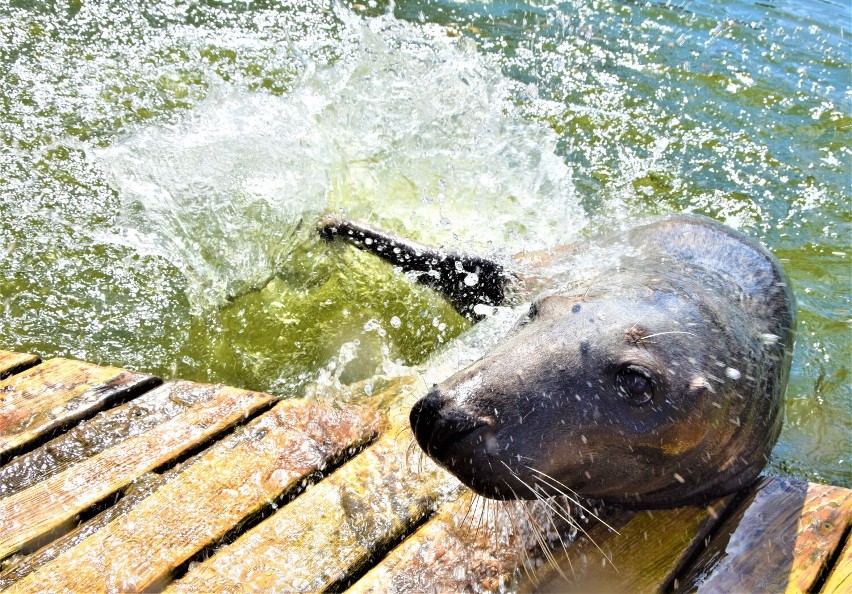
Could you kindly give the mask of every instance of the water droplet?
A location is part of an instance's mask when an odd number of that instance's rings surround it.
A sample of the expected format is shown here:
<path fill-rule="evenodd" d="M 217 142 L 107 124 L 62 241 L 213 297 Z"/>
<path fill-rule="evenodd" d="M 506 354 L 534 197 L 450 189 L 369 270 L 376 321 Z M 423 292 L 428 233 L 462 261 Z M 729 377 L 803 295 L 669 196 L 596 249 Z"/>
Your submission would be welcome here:
<path fill-rule="evenodd" d="M 476 315 L 483 317 L 490 317 L 495 314 L 496 308 L 479 303 L 474 306 L 473 311 Z"/>

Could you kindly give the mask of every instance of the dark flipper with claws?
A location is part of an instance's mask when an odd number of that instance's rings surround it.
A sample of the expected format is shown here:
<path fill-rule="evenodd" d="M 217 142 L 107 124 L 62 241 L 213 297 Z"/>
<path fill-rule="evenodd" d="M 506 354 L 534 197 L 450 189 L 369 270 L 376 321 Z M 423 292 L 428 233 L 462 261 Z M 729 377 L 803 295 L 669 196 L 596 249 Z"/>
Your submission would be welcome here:
<path fill-rule="evenodd" d="M 475 321 L 484 317 L 473 310 L 477 304 L 500 305 L 505 301 L 505 289 L 510 279 L 500 264 L 484 258 L 444 251 L 376 230 L 355 222 L 326 217 L 318 226 L 319 233 L 327 242 L 339 237 L 361 249 L 370 252 L 409 273 L 414 273 L 418 282 L 442 293 L 461 314 Z"/>

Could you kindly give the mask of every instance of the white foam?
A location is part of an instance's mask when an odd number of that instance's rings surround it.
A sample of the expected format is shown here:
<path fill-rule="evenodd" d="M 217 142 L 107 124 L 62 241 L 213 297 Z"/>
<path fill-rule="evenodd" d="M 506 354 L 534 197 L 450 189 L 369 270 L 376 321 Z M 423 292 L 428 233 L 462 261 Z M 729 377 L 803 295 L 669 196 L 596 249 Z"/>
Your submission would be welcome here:
<path fill-rule="evenodd" d="M 140 250 L 161 254 L 188 277 L 191 302 L 197 311 L 221 304 L 227 297 L 262 281 L 280 267 L 295 242 L 306 240 L 322 211 L 343 209 L 349 215 L 442 245 L 469 241 L 481 249 L 500 246 L 510 252 L 555 242 L 568 229 L 579 229 L 585 220 L 574 194 L 570 169 L 556 153 L 556 136 L 546 125 L 526 120 L 512 108 L 513 85 L 494 63 L 469 42 L 448 37 L 444 28 L 402 22 L 389 15 L 364 20 L 341 7 L 335 7 L 345 32 L 335 32 L 342 56 L 330 67 L 309 55 L 303 72 L 285 95 L 254 92 L 221 81 L 211 84 L 209 95 L 176 123 L 148 127 L 95 155 L 111 173 L 128 212 L 122 243 L 141 241 Z M 305 221 L 301 236 L 296 230 Z"/>

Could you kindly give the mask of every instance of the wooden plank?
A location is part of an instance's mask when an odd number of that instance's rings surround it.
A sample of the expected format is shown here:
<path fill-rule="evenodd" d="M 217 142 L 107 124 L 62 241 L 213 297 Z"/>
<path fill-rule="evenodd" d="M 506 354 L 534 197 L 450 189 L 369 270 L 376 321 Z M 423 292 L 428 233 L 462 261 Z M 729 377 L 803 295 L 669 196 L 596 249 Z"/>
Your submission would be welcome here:
<path fill-rule="evenodd" d="M 697 588 L 699 592 L 742 591 L 807 592 L 813 588 L 825 566 L 839 545 L 842 537 L 852 521 L 852 491 L 837 487 L 790 481 L 777 478 L 764 478 L 753 487 L 746 498 L 720 528 L 681 585 L 690 590 Z"/>
<path fill-rule="evenodd" d="M 82 362 L 63 359 L 52 359 L 0 381 L 0 462 L 21 451 L 30 443 L 48 437 L 50 433 L 64 428 L 113 404 L 154 386 L 161 382 L 157 378 L 112 367 L 104 367 Z"/>
<path fill-rule="evenodd" d="M 248 590 L 274 592 L 312 592 L 329 588 L 336 591 L 343 586 L 347 577 L 356 572 L 378 551 L 400 538 L 435 506 L 437 498 L 457 492 L 458 482 L 411 448 L 412 436 L 401 429 L 407 425 L 407 404 L 425 388 L 421 383 L 413 384 L 414 379 L 404 379 L 376 398 L 396 402 L 397 406 L 391 413 L 391 427 L 378 441 L 319 483 L 204 562 L 195 566 L 181 579 L 171 584 L 166 592 L 202 592 Z"/>
<path fill-rule="evenodd" d="M 188 463 L 196 459 L 195 457 L 163 474 L 148 473 L 135 480 L 127 489 L 119 501 L 78 526 L 66 534 L 28 555 L 14 555 L 0 563 L 0 590 L 3 590 L 75 546 L 117 518 L 125 515 L 138 504 L 181 470 Z"/>
<path fill-rule="evenodd" d="M 22 371 L 39 363 L 40 361 L 39 357 L 33 355 L 0 350 L 0 381 L 14 374 Z"/>
<path fill-rule="evenodd" d="M 9 591 L 137 591 L 161 587 L 173 570 L 203 548 L 218 540 L 251 515 L 311 474 L 319 471 L 352 448 L 361 445 L 376 435 L 383 425 L 382 416 L 371 408 L 334 406 L 328 402 L 284 401 L 233 435 L 212 447 L 195 462 L 121 518 L 12 586 Z"/>
<path fill-rule="evenodd" d="M 427 587 L 436 591 L 501 590 L 509 589 L 524 592 L 654 592 L 662 589 L 712 526 L 729 500 L 720 501 L 712 509 L 690 508 L 638 513 L 619 510 L 602 513 L 601 517 L 579 524 L 586 533 L 572 543 L 553 538 L 555 533 L 567 534 L 569 528 L 563 511 L 557 513 L 554 504 L 504 502 L 502 514 L 490 514 L 483 529 L 472 529 L 468 520 L 478 512 L 464 513 L 469 504 L 464 499 L 459 503 L 450 504 L 387 556 L 350 589 L 350 593 L 406 592 Z M 539 544 L 546 541 L 553 550 L 549 558 L 540 550 Z M 527 558 L 531 559 L 522 573 L 517 572 Z"/>
<path fill-rule="evenodd" d="M 116 504 L 108 507 L 69 532 L 28 555 L 15 555 L 3 561 L 0 565 L 0 591 L 46 564 L 103 528 L 115 519 L 124 516 L 151 494 L 201 458 L 205 452 L 201 452 L 178 464 L 163 473 L 149 472 L 134 480 L 123 492 L 121 497 Z M 161 400 L 163 395 L 171 406 L 188 407 L 212 393 L 208 391 L 203 392 L 193 388 L 197 384 L 185 383 L 190 390 L 182 392 L 181 398 L 173 398 L 177 392 L 153 391 L 123 406 L 138 404 L 150 395 L 159 396 L 156 400 Z M 156 408 L 151 411 L 155 417 L 164 411 Z M 146 410 L 145 406 L 132 409 L 140 413 Z M 138 414 L 132 413 L 127 416 L 134 417 Z"/>
<path fill-rule="evenodd" d="M 137 477 L 168 462 L 190 449 L 204 443 L 217 434 L 274 401 L 273 396 L 229 387 L 196 385 L 190 389 L 213 391 L 213 395 L 151 430 L 121 443 L 79 463 L 25 490 L 0 500 L 0 559 L 13 553 L 29 542 L 46 535 L 72 521 L 77 514 L 126 486 Z M 186 382 L 172 382 L 157 389 L 174 391 L 179 396 L 185 389 Z"/>
<path fill-rule="evenodd" d="M 152 390 L 124 404 L 102 412 L 91 419 L 84 421 L 63 434 L 28 453 L 18 456 L 0 469 L 0 497 L 5 497 L 35 485 L 79 462 L 130 438 L 141 434 L 159 424 L 183 412 L 195 404 L 213 397 L 216 391 L 205 389 L 197 389 L 196 385 L 188 382 L 172 383 L 170 389 Z"/>
<path fill-rule="evenodd" d="M 821 590 L 822 594 L 847 594 L 852 592 L 852 539 L 847 536 L 847 540 L 843 548 L 841 553 L 837 559 Z"/>
<path fill-rule="evenodd" d="M 538 551 L 540 542 L 550 541 L 555 532 L 567 533 L 568 523 L 539 502 L 494 502 L 476 496 L 467 491 L 455 501 L 444 504 L 434 516 L 392 551 L 348 590 L 349 594 L 422 591 L 449 592 L 484 591 L 517 591 L 516 570 L 527 562 L 527 570 Z"/>
<path fill-rule="evenodd" d="M 560 572 L 549 566 L 544 574 L 526 582 L 521 590 L 535 592 L 563 591 L 568 592 L 595 592 L 628 591 L 639 593 L 665 591 L 674 581 L 688 558 L 699 548 L 731 504 L 733 497 L 726 497 L 705 508 L 687 507 L 663 510 L 632 512 L 622 510 L 609 513 L 602 518 L 614 531 L 600 523 L 591 526 L 557 561 Z"/>

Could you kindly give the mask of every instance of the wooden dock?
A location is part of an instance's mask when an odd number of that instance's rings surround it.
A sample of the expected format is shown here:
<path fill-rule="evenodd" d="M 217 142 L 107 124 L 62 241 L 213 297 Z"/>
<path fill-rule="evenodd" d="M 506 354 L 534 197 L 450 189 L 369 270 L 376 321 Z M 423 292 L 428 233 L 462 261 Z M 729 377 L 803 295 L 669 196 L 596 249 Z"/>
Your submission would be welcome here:
<path fill-rule="evenodd" d="M 683 508 L 653 512 L 601 511 L 599 520 L 580 512 L 579 531 L 573 541 L 563 513 L 546 505 L 502 507 L 477 499 L 415 449 L 407 425 L 407 408 L 425 389 L 417 376 L 380 378 L 342 392 L 291 401 L 237 388 L 160 380 L 149 375 L 62 359 L 40 360 L 34 356 L 0 351 L 0 590 L 7 592 L 72 592 L 139 591 L 195 592 L 242 591 L 309 592 L 324 590 L 366 592 L 522 591 L 635 592 L 852 592 L 852 490 L 769 477 L 706 508 Z"/>

